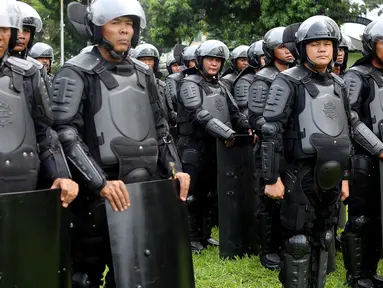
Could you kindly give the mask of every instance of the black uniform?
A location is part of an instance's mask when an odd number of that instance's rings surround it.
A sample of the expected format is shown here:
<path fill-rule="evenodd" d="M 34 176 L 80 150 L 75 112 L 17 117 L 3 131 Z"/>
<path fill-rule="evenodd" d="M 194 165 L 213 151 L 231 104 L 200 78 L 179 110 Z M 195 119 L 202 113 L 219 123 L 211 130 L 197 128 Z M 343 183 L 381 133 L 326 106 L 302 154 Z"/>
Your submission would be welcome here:
<path fill-rule="evenodd" d="M 55 77 L 52 101 L 52 108 L 55 118 L 55 125 L 70 162 L 81 186 L 81 195 L 72 208 L 75 218 L 73 225 L 73 253 L 74 285 L 81 283 L 88 279 L 93 287 L 99 287 L 106 263 L 111 271 L 107 278 L 107 284 L 114 288 L 113 271 L 110 252 L 108 229 L 106 222 L 104 200 L 98 195 L 108 180 L 121 180 L 125 183 L 132 183 L 164 178 L 168 178 L 171 174 L 169 162 L 175 162 L 177 171 L 181 171 L 180 163 L 165 120 L 154 76 L 145 64 L 129 57 L 118 63 L 111 63 L 104 60 L 96 47 L 90 52 L 81 54 L 68 61 Z"/>
<path fill-rule="evenodd" d="M 226 141 L 234 136 L 233 126 L 240 131 L 245 131 L 250 128 L 245 116 L 241 113 L 227 88 L 221 84 L 215 79 L 208 81 L 199 73 L 186 77 L 180 89 L 178 105 L 178 110 L 177 120 L 179 140 L 178 141 L 178 150 L 183 166 L 185 172 L 191 175 L 191 183 L 188 200 L 189 222 L 191 242 L 200 242 L 206 246 L 206 240 L 210 238 L 211 228 L 211 217 L 212 205 L 216 200 L 216 179 L 217 175 L 216 150 L 216 137 Z"/>

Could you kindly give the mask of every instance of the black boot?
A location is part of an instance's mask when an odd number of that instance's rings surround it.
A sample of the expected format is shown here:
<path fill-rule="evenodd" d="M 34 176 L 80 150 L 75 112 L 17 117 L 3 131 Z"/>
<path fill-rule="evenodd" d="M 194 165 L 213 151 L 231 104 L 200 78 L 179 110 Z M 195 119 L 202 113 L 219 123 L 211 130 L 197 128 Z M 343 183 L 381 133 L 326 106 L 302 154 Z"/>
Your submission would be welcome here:
<path fill-rule="evenodd" d="M 194 253 L 200 253 L 205 247 L 202 245 L 200 235 L 201 225 L 201 215 L 199 215 L 201 211 L 200 206 L 200 204 L 198 200 L 195 196 L 192 195 L 187 198 L 186 203 L 188 215 L 188 221 L 190 238 L 191 246 L 191 251 Z"/>
<path fill-rule="evenodd" d="M 211 237 L 211 233 L 213 224 L 214 208 L 216 205 L 218 199 L 216 194 L 212 192 L 209 192 L 205 201 L 204 202 L 204 207 L 202 231 L 201 235 L 202 243 L 205 247 L 210 246 L 219 246 L 219 242 L 213 238 Z"/>
<path fill-rule="evenodd" d="M 261 246 L 260 259 L 261 264 L 266 268 L 272 270 L 279 269 L 280 265 L 280 258 L 275 248 L 272 243 L 272 225 L 273 219 L 268 214 L 264 213 L 259 213 L 260 227 L 260 242 Z"/>

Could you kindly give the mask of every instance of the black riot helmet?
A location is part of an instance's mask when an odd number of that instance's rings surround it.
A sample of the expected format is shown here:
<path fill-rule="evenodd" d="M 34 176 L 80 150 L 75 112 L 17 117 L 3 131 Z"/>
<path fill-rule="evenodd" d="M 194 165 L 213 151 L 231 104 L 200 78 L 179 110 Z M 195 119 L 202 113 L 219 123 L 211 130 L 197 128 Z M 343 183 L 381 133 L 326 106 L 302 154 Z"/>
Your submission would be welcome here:
<path fill-rule="evenodd" d="M 169 75 L 173 74 L 172 67 L 172 65 L 177 64 L 178 66 L 178 64 L 174 56 L 173 55 L 172 53 L 171 56 L 170 54 L 166 63 L 167 70 L 169 74 Z"/>
<path fill-rule="evenodd" d="M 151 44 L 141 44 L 137 46 L 132 53 L 131 57 L 138 59 L 138 60 L 143 57 L 151 57 L 153 58 L 155 63 L 154 66 L 153 70 L 156 71 L 158 71 L 159 62 L 160 58 L 159 53 L 156 47 Z"/>
<path fill-rule="evenodd" d="M 342 38 L 339 44 L 338 48 L 343 48 L 345 53 L 343 62 L 341 63 L 339 63 L 335 62 L 335 66 L 341 67 L 341 71 L 345 71 L 347 67 L 348 57 L 349 52 L 352 48 L 353 47 L 352 42 L 349 36 L 343 33 L 341 33 Z"/>
<path fill-rule="evenodd" d="M 11 30 L 11 37 L 9 41 L 8 48 L 9 52 L 13 49 L 16 44 L 17 40 L 17 35 L 19 30 L 22 30 L 22 15 L 18 4 L 19 3 L 14 0 L 2 0 L 2 4 L 0 6 L 0 27 L 10 28 Z"/>
<path fill-rule="evenodd" d="M 263 40 L 259 40 L 251 44 L 247 52 L 247 56 L 249 63 L 249 65 L 256 69 L 261 69 L 261 56 L 264 56 L 263 47 Z"/>
<path fill-rule="evenodd" d="M 142 7 L 138 0 L 93 0 L 87 9 L 85 23 L 86 21 L 86 29 L 92 44 L 103 44 L 113 57 L 117 59 L 127 57 L 128 51 L 122 55 L 120 55 L 113 50 L 113 45 L 108 40 L 104 38 L 101 31 L 101 27 L 113 19 L 124 16 L 132 17 L 133 23 L 134 35 L 131 42 L 131 46 L 135 47 L 138 43 L 140 36 L 140 29 L 144 29 L 146 26 L 146 18 Z"/>
<path fill-rule="evenodd" d="M 222 42 L 217 40 L 207 40 L 198 47 L 195 52 L 196 64 L 197 69 L 201 70 L 206 77 L 210 77 L 205 70 L 203 66 L 203 58 L 206 57 L 220 58 L 221 60 L 221 65 L 219 73 L 222 71 L 224 64 L 225 61 L 228 60 L 229 56 L 229 50 L 226 45 Z"/>
<path fill-rule="evenodd" d="M 283 42 L 284 44 L 289 50 L 296 60 L 297 59 L 299 58 L 299 54 L 296 45 L 296 34 L 301 24 L 301 22 L 297 23 L 295 23 L 290 25 L 285 28 L 283 35 Z"/>
<path fill-rule="evenodd" d="M 182 53 L 182 60 L 184 64 L 188 69 L 189 67 L 189 61 L 194 60 L 195 60 L 195 52 L 198 47 L 198 45 L 191 45 L 185 48 L 184 49 Z"/>
<path fill-rule="evenodd" d="M 366 26 L 362 38 L 363 50 L 363 54 L 366 56 L 376 56 L 376 42 L 381 41 L 383 40 L 383 20 L 381 19 L 372 22 Z M 376 57 L 379 62 L 383 65 L 383 60 Z"/>
<path fill-rule="evenodd" d="M 315 69 L 315 64 L 307 57 L 306 50 L 306 45 L 310 42 L 317 40 L 331 40 L 333 43 L 333 61 L 335 61 L 337 57 L 338 51 L 338 47 L 341 37 L 341 33 L 339 27 L 334 20 L 326 16 L 318 15 L 309 18 L 302 23 L 299 28 L 296 34 L 296 38 L 297 46 L 300 57 L 302 63 L 306 62 Z"/>
<path fill-rule="evenodd" d="M 233 70 L 237 70 L 236 65 L 236 60 L 239 58 L 247 58 L 247 52 L 250 46 L 242 45 L 237 47 L 230 53 L 230 58 L 231 66 Z"/>
<path fill-rule="evenodd" d="M 19 8 L 21 15 L 23 26 L 24 27 L 28 27 L 30 30 L 30 38 L 26 51 L 22 51 L 21 53 L 23 57 L 27 57 L 29 51 L 33 45 L 34 38 L 36 31 L 37 33 L 42 30 L 43 24 L 41 18 L 36 10 L 31 6 L 23 2 L 17 1 L 19 2 L 16 2 L 19 7 Z"/>
<path fill-rule="evenodd" d="M 263 49 L 265 56 L 265 66 L 271 65 L 274 61 L 276 61 L 284 65 L 287 65 L 292 63 L 294 61 L 289 62 L 275 58 L 274 49 L 284 44 L 283 40 L 283 36 L 285 29 L 285 27 L 277 27 L 268 31 L 265 35 L 263 41 Z"/>

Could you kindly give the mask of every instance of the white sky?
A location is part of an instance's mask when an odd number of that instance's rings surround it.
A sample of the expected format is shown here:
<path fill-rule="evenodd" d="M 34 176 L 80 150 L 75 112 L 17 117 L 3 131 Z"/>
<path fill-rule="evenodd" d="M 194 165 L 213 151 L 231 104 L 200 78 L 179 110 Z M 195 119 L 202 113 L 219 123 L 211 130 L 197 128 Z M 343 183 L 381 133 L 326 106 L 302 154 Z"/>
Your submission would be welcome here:
<path fill-rule="evenodd" d="M 355 38 L 360 39 L 360 38 L 363 33 L 365 26 L 361 25 L 362 24 L 347 23 L 342 26 L 342 31 L 346 33 L 346 34 L 354 37 Z M 375 9 L 370 12 L 368 12 L 366 18 L 368 18 L 372 20 L 376 20 L 380 18 L 383 18 L 383 14 L 380 16 L 378 16 L 378 13 L 379 9 Z M 355 2 L 361 3 L 364 1 L 359 0 L 355 0 Z"/>

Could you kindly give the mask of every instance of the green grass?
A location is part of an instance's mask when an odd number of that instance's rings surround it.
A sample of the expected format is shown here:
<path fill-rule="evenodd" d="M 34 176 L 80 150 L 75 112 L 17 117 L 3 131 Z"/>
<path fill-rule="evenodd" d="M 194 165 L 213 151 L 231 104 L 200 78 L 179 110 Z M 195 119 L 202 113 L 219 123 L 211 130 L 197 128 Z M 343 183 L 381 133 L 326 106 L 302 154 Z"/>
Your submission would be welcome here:
<path fill-rule="evenodd" d="M 278 271 L 269 271 L 261 266 L 258 256 L 246 257 L 234 260 L 220 260 L 218 248 L 214 247 L 209 247 L 200 254 L 193 257 L 194 261 L 194 267 L 196 283 L 196 288 L 268 288 L 281 287 L 278 277 Z M 343 261 L 341 253 L 337 253 L 337 265 L 336 271 L 328 276 L 326 287 L 344 287 L 345 275 L 345 271 L 343 265 Z M 382 275 L 383 269 L 382 263 L 379 264 L 379 274 Z M 213 234 L 216 239 L 218 238 L 218 230 L 214 229 Z"/>

